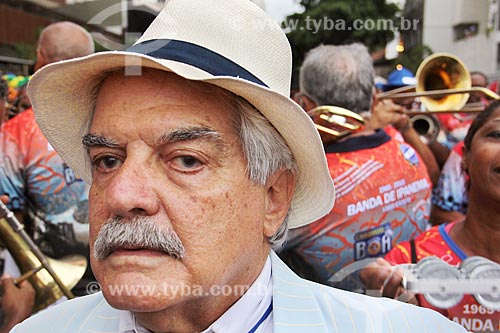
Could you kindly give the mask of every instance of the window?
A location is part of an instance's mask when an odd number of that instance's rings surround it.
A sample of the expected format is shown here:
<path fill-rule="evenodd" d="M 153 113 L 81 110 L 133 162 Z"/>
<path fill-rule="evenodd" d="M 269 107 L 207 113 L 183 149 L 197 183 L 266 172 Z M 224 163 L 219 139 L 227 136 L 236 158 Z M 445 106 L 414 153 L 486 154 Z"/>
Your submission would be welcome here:
<path fill-rule="evenodd" d="M 476 21 L 476 23 L 463 23 L 456 25 L 453 27 L 454 35 L 454 39 L 455 41 L 469 38 L 473 37 L 477 35 L 479 30 L 479 25 Z"/>

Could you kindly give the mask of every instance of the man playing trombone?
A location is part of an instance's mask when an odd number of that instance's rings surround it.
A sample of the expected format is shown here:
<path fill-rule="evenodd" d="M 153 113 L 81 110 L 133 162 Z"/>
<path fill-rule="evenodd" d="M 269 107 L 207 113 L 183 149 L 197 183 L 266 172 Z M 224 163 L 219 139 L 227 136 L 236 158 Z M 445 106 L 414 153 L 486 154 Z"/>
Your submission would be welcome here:
<path fill-rule="evenodd" d="M 344 117 L 357 124 L 356 129 L 336 138 L 328 134 L 322 133 L 331 176 L 337 189 L 337 201 L 333 210 L 325 217 L 309 225 L 291 231 L 286 251 L 283 256 L 290 265 L 303 276 L 325 284 L 332 284 L 332 276 L 347 265 L 360 260 L 380 256 L 389 251 L 396 242 L 412 238 L 427 228 L 432 183 L 423 160 L 414 147 L 405 142 L 402 137 L 413 137 L 419 147 L 426 148 L 409 124 L 407 116 L 392 111 L 402 109 L 389 101 L 382 101 L 377 104 L 374 98 L 374 74 L 372 60 L 365 46 L 358 44 L 343 46 L 319 46 L 308 53 L 300 71 L 300 93 L 298 102 L 313 118 L 317 125 L 325 118 L 339 118 L 334 114 L 318 114 L 322 109 L 342 108 L 352 111 L 354 117 Z M 352 290 L 357 288 L 355 281 L 345 281 L 338 286 Z M 399 132 L 392 127 L 386 127 L 389 121 L 399 125 Z M 322 123 L 321 131 L 329 132 L 326 124 Z M 360 116 L 371 120 L 365 122 Z"/>

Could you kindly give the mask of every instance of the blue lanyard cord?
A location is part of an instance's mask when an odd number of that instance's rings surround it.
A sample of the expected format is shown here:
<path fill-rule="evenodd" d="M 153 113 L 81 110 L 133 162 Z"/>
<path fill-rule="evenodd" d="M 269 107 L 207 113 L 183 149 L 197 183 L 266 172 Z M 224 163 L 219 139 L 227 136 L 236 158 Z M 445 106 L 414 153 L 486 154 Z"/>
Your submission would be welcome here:
<path fill-rule="evenodd" d="M 460 247 L 456 244 L 448 233 L 447 233 L 445 228 L 447 224 L 440 224 L 438 228 L 440 234 L 446 243 L 454 253 L 458 256 L 461 261 L 466 260 L 467 256 Z"/>
<path fill-rule="evenodd" d="M 272 306 L 273 304 L 271 300 L 271 303 L 264 314 L 263 315 L 250 331 L 247 333 L 255 333 L 256 331 L 263 322 L 268 318 L 272 311 Z"/>

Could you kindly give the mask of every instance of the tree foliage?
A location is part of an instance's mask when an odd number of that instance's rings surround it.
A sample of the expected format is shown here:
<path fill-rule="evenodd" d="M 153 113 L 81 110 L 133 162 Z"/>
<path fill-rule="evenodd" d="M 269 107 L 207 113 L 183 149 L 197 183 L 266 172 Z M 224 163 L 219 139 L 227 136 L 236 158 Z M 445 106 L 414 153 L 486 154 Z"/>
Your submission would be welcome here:
<path fill-rule="evenodd" d="M 299 13 L 288 16 L 283 23 L 283 27 L 286 31 L 293 50 L 294 62 L 294 73 L 295 75 L 307 51 L 321 44 L 328 44 L 339 45 L 354 42 L 360 42 L 364 44 L 371 50 L 375 50 L 385 47 L 386 43 L 394 38 L 394 31 L 389 28 L 381 29 L 375 26 L 384 20 L 390 20 L 394 22 L 385 26 L 397 27 L 397 21 L 396 16 L 399 11 L 398 5 L 389 4 L 384 0 L 300 0 L 301 5 L 306 9 L 303 13 Z M 358 30 L 360 23 L 363 27 Z M 375 24 L 374 28 L 368 25 Z"/>

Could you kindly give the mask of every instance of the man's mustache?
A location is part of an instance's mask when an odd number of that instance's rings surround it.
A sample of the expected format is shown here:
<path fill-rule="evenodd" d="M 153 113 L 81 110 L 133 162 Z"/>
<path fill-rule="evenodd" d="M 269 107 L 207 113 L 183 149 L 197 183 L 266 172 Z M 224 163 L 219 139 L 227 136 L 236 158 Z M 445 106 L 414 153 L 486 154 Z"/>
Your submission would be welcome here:
<path fill-rule="evenodd" d="M 96 260 L 103 260 L 116 249 L 123 248 L 136 248 L 145 249 L 163 252 L 177 259 L 182 259 L 185 254 L 185 249 L 179 237 L 171 227 L 165 228 L 160 228 L 155 221 L 148 217 L 142 216 L 136 216 L 132 218 L 113 217 L 107 220 L 100 230 L 95 240 L 93 249 Z"/>

